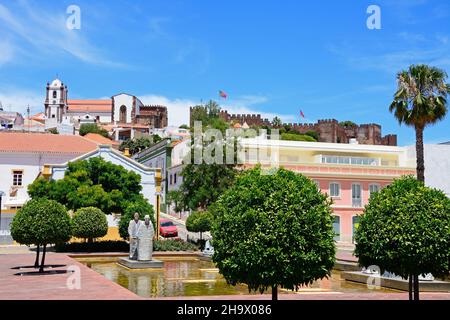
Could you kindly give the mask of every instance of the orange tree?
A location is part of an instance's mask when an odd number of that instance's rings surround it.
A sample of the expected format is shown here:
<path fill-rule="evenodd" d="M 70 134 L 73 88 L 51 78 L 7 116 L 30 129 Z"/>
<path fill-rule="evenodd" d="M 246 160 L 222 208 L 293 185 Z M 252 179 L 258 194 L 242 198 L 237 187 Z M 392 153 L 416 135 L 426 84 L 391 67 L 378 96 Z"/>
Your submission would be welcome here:
<path fill-rule="evenodd" d="M 395 180 L 392 184 L 373 194 L 360 219 L 360 223 L 355 235 L 356 246 L 355 254 L 359 259 L 359 263 L 363 266 L 378 265 L 382 271 L 386 270 L 404 278 L 418 278 L 418 275 L 430 273 L 437 277 L 448 275 L 449 271 L 450 251 L 450 201 L 442 191 L 426 187 L 423 183 L 410 176 Z M 419 287 L 414 286 L 414 299 L 419 300 Z M 410 287 L 410 300 L 412 297 L 412 288 Z"/>
<path fill-rule="evenodd" d="M 310 284 L 314 281 L 329 276 L 335 261 L 335 247 L 330 202 L 326 195 L 321 193 L 313 181 L 300 174 L 280 168 L 274 174 L 264 174 L 259 166 L 240 174 L 234 185 L 227 190 L 210 209 L 214 216 L 211 233 L 213 238 L 214 250 L 213 260 L 229 284 L 234 285 L 241 283 L 247 284 L 249 291 L 264 291 L 271 287 L 273 300 L 277 300 L 277 288 L 296 289 L 303 285 Z"/>

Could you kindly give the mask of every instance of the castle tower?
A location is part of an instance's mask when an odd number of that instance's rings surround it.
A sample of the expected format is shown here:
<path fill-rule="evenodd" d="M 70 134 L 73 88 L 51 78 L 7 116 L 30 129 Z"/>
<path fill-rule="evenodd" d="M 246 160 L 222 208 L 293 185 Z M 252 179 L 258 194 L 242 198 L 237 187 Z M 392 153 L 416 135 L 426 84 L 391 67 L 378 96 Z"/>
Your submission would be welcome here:
<path fill-rule="evenodd" d="M 62 81 L 57 78 L 50 83 L 52 84 L 47 83 L 46 91 L 45 110 L 45 115 L 49 122 L 56 123 L 61 123 L 63 118 L 67 111 L 67 95 L 68 91 L 66 86 L 62 83 Z"/>

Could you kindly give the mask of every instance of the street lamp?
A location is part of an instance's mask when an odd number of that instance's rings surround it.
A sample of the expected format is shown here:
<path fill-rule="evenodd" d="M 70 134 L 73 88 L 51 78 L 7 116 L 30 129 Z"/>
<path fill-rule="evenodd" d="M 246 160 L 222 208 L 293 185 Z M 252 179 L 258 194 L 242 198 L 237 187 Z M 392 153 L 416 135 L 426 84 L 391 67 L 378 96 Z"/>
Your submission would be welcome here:
<path fill-rule="evenodd" d="M 6 195 L 3 191 L 0 191 L 0 231 L 1 229 L 1 221 L 3 220 L 1 220 L 2 204 L 2 197 Z"/>
<path fill-rule="evenodd" d="M 161 169 L 157 167 L 155 174 L 155 181 L 156 209 L 156 239 L 159 240 L 160 226 L 160 201 L 162 193 L 161 190 L 161 179 L 162 181 L 161 173 Z"/>

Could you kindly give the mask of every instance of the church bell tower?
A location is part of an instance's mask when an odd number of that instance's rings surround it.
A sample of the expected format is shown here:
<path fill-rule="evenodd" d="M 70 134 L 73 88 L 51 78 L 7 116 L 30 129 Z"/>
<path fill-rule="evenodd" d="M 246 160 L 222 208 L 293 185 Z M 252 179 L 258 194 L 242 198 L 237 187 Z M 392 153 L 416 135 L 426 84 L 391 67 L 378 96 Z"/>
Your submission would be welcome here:
<path fill-rule="evenodd" d="M 57 124 L 62 122 L 63 117 L 67 111 L 67 95 L 68 91 L 66 86 L 62 83 L 62 81 L 57 78 L 50 83 L 47 83 L 46 90 L 45 111 L 46 121 Z"/>

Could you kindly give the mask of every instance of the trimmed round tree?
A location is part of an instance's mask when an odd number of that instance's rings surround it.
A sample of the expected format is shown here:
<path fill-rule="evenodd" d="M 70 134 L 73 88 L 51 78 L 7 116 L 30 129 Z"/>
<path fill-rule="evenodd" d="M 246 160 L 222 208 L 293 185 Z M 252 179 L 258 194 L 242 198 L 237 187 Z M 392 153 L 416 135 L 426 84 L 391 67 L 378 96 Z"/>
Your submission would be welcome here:
<path fill-rule="evenodd" d="M 263 292 L 272 287 L 272 299 L 277 300 L 277 287 L 296 290 L 301 286 L 310 284 L 314 281 L 329 276 L 335 261 L 335 250 L 334 234 L 332 226 L 331 203 L 327 196 L 320 192 L 313 181 L 302 175 L 282 168 L 269 174 L 263 172 L 259 166 L 241 173 L 234 185 L 223 194 L 211 209 L 214 216 L 212 231 L 215 252 L 213 256 L 213 260 L 229 284 L 234 285 L 241 283 L 247 284 L 250 292 L 251 290 Z"/>
<path fill-rule="evenodd" d="M 84 207 L 86 208 L 81 208 L 76 211 L 72 218 L 72 232 L 74 237 L 87 239 L 89 243 L 93 242 L 93 239 L 105 236 L 108 231 L 108 225 L 106 217 L 104 213 L 99 209 L 95 207 Z"/>
<path fill-rule="evenodd" d="M 212 214 L 210 212 L 204 211 L 197 211 L 191 213 L 186 220 L 186 229 L 191 232 L 199 232 L 200 234 L 200 240 L 202 240 L 202 232 L 206 232 L 211 230 L 211 225 L 213 218 Z"/>
<path fill-rule="evenodd" d="M 373 194 L 361 217 L 355 237 L 356 245 L 355 254 L 359 259 L 360 265 L 367 267 L 371 265 L 376 265 L 383 271 L 388 271 L 405 278 L 431 273 L 436 277 L 449 275 L 450 247 L 450 201 L 442 191 L 426 187 L 412 176 L 407 176 L 396 180 L 392 184 Z M 415 299 L 419 299 L 419 288 L 417 284 L 414 289 L 415 293 Z"/>
<path fill-rule="evenodd" d="M 43 247 L 43 253 L 39 271 L 43 273 L 45 264 L 46 248 L 47 244 L 52 244 L 64 242 L 69 240 L 71 236 L 71 225 L 70 218 L 64 205 L 52 200 L 43 198 L 39 199 L 33 199 L 29 201 L 20 209 L 14 217 L 11 223 L 11 235 L 14 240 L 21 244 L 30 245 L 34 244 Z M 35 259 L 39 260 L 39 250 Z"/>
<path fill-rule="evenodd" d="M 133 202 L 129 203 L 121 217 L 119 223 L 119 234 L 123 239 L 127 240 L 129 239 L 128 230 L 129 221 L 133 219 L 135 212 L 139 213 L 140 220 L 143 220 L 145 215 L 149 215 L 154 228 L 156 231 L 155 213 L 152 205 L 142 196 L 140 196 Z"/>

